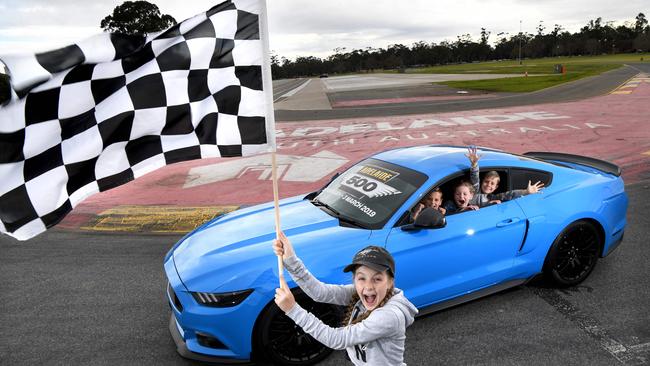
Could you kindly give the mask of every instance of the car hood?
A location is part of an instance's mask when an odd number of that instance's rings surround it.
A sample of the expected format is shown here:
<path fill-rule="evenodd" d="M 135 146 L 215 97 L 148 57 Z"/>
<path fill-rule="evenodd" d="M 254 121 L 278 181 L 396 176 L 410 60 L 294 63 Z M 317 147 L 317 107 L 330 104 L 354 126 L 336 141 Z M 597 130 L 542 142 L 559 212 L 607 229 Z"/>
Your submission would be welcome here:
<path fill-rule="evenodd" d="M 273 286 L 277 285 L 277 258 L 272 251 L 272 241 L 275 237 L 275 217 L 273 204 L 263 204 L 232 212 L 211 221 L 186 237 L 173 251 L 174 262 L 179 276 L 188 290 L 206 292 L 227 292 L 262 286 L 268 283 Z M 357 236 L 368 236 L 370 231 L 340 227 L 338 219 L 327 214 L 300 196 L 280 201 L 281 227 L 289 237 L 299 236 L 304 239 L 293 243 L 297 250 L 301 246 L 325 242 L 318 237 L 332 238 L 342 231 L 355 231 Z M 311 238 L 305 242 L 304 237 Z"/>

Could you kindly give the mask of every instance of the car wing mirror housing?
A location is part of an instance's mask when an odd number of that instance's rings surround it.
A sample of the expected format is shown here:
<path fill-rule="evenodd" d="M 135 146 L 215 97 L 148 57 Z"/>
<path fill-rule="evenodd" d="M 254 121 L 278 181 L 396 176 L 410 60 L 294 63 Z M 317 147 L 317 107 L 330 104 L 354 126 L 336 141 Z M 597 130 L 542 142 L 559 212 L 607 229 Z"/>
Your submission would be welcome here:
<path fill-rule="evenodd" d="M 416 218 L 414 223 L 409 224 L 402 226 L 402 231 L 413 231 L 423 229 L 435 229 L 442 228 L 446 226 L 446 221 L 445 217 L 439 210 L 431 208 L 424 208 Z"/>

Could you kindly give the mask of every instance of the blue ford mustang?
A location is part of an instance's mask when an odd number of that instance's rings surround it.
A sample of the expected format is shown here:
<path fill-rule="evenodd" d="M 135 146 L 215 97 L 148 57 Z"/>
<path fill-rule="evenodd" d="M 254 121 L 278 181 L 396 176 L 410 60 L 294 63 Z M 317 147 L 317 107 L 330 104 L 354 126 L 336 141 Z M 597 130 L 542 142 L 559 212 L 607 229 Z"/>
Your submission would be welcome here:
<path fill-rule="evenodd" d="M 315 276 L 327 283 L 351 283 L 351 276 L 341 271 L 358 250 L 370 244 L 385 246 L 396 259 L 396 284 L 419 309 L 421 315 L 521 284 L 540 274 L 557 286 L 571 286 L 583 281 L 593 269 L 598 259 L 610 253 L 622 240 L 626 223 L 627 198 L 618 166 L 607 162 L 575 155 L 535 152 L 518 155 L 481 148 L 481 173 L 494 169 L 501 177 L 498 192 L 526 188 L 529 181 L 545 183 L 542 193 L 528 195 L 488 207 L 447 216 L 445 226 L 411 221 L 410 212 L 431 189 L 441 188 L 445 200 L 453 198 L 453 185 L 468 176 L 469 165 L 464 147 L 444 146 L 419 146 L 382 152 L 360 162 L 336 177 L 322 190 L 280 201 L 281 224 L 303 261 Z M 273 303 L 274 290 L 278 286 L 277 261 L 270 245 L 275 236 L 273 204 L 269 203 L 235 211 L 210 221 L 182 238 L 167 254 L 164 265 L 168 280 L 167 293 L 171 308 L 170 331 L 182 356 L 198 360 L 236 363 L 263 358 L 278 364 L 311 364 L 322 360 L 330 351 L 297 328 Z M 332 325 L 338 325 L 341 309 L 325 304 L 314 303 L 296 288 L 296 299 L 307 309 Z"/>

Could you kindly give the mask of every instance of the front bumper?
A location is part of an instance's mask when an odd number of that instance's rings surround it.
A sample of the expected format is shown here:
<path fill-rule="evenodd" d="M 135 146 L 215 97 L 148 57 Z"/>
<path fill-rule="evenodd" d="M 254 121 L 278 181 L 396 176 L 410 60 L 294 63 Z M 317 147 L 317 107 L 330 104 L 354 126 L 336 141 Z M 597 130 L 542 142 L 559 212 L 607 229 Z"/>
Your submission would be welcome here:
<path fill-rule="evenodd" d="M 193 352 L 188 349 L 185 341 L 179 330 L 180 325 L 177 324 L 174 314 L 170 314 L 169 329 L 171 335 L 176 345 L 177 352 L 183 357 L 188 359 L 210 363 L 229 364 L 246 365 L 251 364 L 249 360 L 243 360 L 224 357 L 211 356 Z"/>
<path fill-rule="evenodd" d="M 244 364 L 250 362 L 252 347 L 251 341 L 254 324 L 259 312 L 256 302 L 247 300 L 237 306 L 224 308 L 214 308 L 205 306 L 196 302 L 179 277 L 174 264 L 173 255 L 164 264 L 165 273 L 169 282 L 166 295 L 171 311 L 169 330 L 176 344 L 178 353 L 183 357 L 202 361 L 235 364 Z"/>

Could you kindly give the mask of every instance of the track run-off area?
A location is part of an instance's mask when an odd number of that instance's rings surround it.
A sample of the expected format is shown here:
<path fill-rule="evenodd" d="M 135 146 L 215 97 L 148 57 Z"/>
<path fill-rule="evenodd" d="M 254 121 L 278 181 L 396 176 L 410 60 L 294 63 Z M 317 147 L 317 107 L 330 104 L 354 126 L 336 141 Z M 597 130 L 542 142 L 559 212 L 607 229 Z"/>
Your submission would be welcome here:
<path fill-rule="evenodd" d="M 399 147 L 426 144 L 476 145 L 518 153 L 529 151 L 550 151 L 584 155 L 614 162 L 622 167 L 625 183 L 633 183 L 650 178 L 650 130 L 648 126 L 650 113 L 650 77 L 644 73 L 639 73 L 606 95 L 572 102 L 527 105 L 501 108 L 451 112 L 291 122 L 278 121 L 276 125 L 278 170 L 280 197 L 289 197 L 318 189 L 335 173 L 376 152 Z M 65 228 L 118 231 L 162 231 L 185 232 L 212 216 L 242 207 L 272 200 L 271 169 L 271 153 L 240 158 L 196 160 L 167 166 L 118 188 L 92 196 L 77 207 L 60 225 Z"/>
<path fill-rule="evenodd" d="M 518 153 L 529 151 L 552 151 L 584 155 L 614 162 L 622 167 L 630 202 L 625 240 L 613 254 L 600 261 L 591 276 L 579 286 L 565 290 L 549 289 L 535 282 L 418 319 L 408 330 L 405 360 L 410 365 L 440 364 L 449 365 L 641 365 L 650 364 L 650 269 L 648 265 L 650 224 L 650 68 L 638 70 L 601 95 L 585 99 L 509 105 L 505 98 L 502 106 L 464 110 L 410 109 L 405 98 L 387 98 L 395 111 L 403 107 L 405 113 L 391 113 L 378 116 L 376 112 L 332 118 L 278 119 L 276 125 L 280 197 L 287 197 L 312 191 L 326 183 L 333 174 L 376 152 L 397 147 L 427 144 L 478 145 Z M 168 249 L 185 233 L 207 219 L 238 208 L 272 200 L 270 154 L 239 158 L 198 160 L 170 165 L 112 190 L 92 196 L 74 209 L 58 227 L 25 243 L 0 236 L 0 310 L 0 365 L 69 364 L 196 365 L 178 356 L 167 328 L 169 317 L 162 260 Z M 342 352 L 336 352 L 320 365 L 348 364 Z M 318 85 L 317 80 L 286 98 L 297 97 Z M 349 102 L 345 105 L 374 106 L 381 102 Z M 284 95 L 302 84 L 292 82 L 282 91 Z M 490 103 L 498 103 L 499 96 L 489 96 Z"/>

